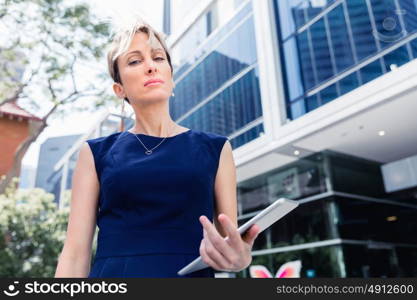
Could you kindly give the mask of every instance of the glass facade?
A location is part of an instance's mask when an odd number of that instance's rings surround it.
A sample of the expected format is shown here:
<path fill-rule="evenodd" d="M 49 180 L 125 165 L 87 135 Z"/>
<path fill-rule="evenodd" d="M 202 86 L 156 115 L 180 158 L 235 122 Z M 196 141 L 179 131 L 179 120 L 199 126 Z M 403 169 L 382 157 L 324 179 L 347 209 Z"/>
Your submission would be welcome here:
<path fill-rule="evenodd" d="M 217 26 L 216 9 L 216 2 L 214 2 L 194 23 L 177 44 L 172 48 L 172 52 L 173 64 L 174 69 L 178 66 L 182 65 L 188 58 L 196 48 L 200 46 Z"/>
<path fill-rule="evenodd" d="M 188 43 L 187 39 L 181 41 L 184 47 L 188 49 L 190 54 L 186 61 L 177 68 L 174 73 L 175 86 L 175 97 L 170 99 L 170 111 L 174 119 L 184 126 L 199 130 L 217 133 L 229 137 L 232 147 L 236 148 L 256 138 L 263 133 L 261 100 L 259 82 L 259 70 L 257 64 L 257 54 L 255 42 L 254 22 L 252 12 L 251 1 L 249 1 L 221 28 L 214 34 L 210 36 L 198 47 Z"/>
<path fill-rule="evenodd" d="M 417 253 L 416 249 L 401 247 L 395 247 L 385 246 L 385 248 L 381 247 L 374 247 L 374 248 L 364 245 L 343 245 L 344 258 L 346 262 L 346 277 L 384 277 L 388 278 L 397 277 L 403 277 L 410 276 L 406 274 L 416 274 L 417 269 L 414 263 L 417 259 Z"/>
<path fill-rule="evenodd" d="M 187 20 L 195 7 L 200 5 L 202 1 L 203 0 L 176 0 L 174 1 L 170 0 L 172 24 L 172 28 L 179 28 L 183 26 L 184 24 L 184 20 Z"/>
<path fill-rule="evenodd" d="M 368 277 L 417 276 L 415 260 L 417 253 L 417 239 L 414 233 L 417 229 L 417 200 L 411 196 L 403 199 L 390 199 L 385 192 L 379 163 L 331 151 L 324 151 L 301 159 L 290 164 L 244 181 L 238 184 L 238 224 L 241 225 L 262 209 L 281 197 L 300 201 L 300 206 L 260 234 L 254 243 L 252 265 L 263 264 L 274 274 L 283 263 L 301 259 L 302 265 L 301 277 Z M 249 277 L 248 269 L 239 273 L 239 277 Z M 410 265 L 410 259 L 414 259 Z"/>
<path fill-rule="evenodd" d="M 289 119 L 295 119 L 398 67 L 417 57 L 417 3 L 413 0 L 335 0 L 331 1 L 303 0 L 275 0 L 274 5 L 278 28 L 278 32 L 286 94 L 287 114 Z"/>

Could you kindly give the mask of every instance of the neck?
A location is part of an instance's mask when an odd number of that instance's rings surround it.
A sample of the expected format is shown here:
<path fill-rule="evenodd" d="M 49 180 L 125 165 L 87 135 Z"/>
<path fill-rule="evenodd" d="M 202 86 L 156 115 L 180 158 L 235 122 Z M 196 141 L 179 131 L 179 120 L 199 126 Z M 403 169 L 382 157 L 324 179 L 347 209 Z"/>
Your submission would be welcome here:
<path fill-rule="evenodd" d="M 135 124 L 130 131 L 136 133 L 143 133 L 148 135 L 159 136 L 163 137 L 171 135 L 175 130 L 177 125 L 171 118 L 169 113 L 169 109 L 168 100 L 164 100 L 166 101 L 152 103 L 152 105 L 144 105 L 139 107 L 135 105 L 133 107 L 135 114 Z"/>

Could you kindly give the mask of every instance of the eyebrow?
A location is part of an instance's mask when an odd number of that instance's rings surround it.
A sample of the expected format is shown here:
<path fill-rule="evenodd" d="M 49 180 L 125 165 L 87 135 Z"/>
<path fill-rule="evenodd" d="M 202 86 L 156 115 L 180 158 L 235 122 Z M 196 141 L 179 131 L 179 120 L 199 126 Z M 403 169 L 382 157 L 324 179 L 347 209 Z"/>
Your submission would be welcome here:
<path fill-rule="evenodd" d="M 126 56 L 126 57 L 130 55 L 131 54 L 138 54 L 142 55 L 142 52 L 139 50 L 134 50 L 132 51 L 127 53 Z M 165 51 L 161 48 L 154 48 L 150 51 L 152 52 L 163 51 L 161 52 Z"/>

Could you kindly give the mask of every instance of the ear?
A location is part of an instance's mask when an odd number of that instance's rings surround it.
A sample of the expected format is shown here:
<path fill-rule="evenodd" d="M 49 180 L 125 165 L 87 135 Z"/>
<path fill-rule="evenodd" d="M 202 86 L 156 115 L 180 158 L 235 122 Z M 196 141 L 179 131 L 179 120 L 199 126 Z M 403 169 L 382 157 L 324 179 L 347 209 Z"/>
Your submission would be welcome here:
<path fill-rule="evenodd" d="M 123 86 L 119 83 L 114 82 L 112 87 L 115 94 L 116 94 L 118 98 L 124 99 L 126 96 Z"/>

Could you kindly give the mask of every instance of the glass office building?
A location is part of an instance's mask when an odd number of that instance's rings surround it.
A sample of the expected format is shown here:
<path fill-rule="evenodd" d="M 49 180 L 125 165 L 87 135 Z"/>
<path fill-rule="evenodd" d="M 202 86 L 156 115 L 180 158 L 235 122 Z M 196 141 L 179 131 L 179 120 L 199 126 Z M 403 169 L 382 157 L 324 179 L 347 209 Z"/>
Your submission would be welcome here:
<path fill-rule="evenodd" d="M 170 111 L 174 120 L 187 127 L 228 136 L 233 148 L 237 172 L 238 224 L 242 224 L 282 196 L 300 202 L 299 207 L 259 235 L 254 245 L 252 265 L 264 265 L 273 276 L 284 263 L 299 260 L 302 264 L 300 277 L 413 277 L 417 275 L 417 240 L 414 233 L 417 229 L 417 136 L 413 133 L 417 125 L 417 83 L 417 2 L 413 0 L 278 0 L 256 1 L 200 0 L 193 10 L 187 4 L 182 17 L 184 25 L 174 24 L 169 41 L 174 59 L 175 97 L 170 98 Z M 240 277 L 250 277 L 249 268 L 234 275 Z"/>
<path fill-rule="evenodd" d="M 302 260 L 301 277 L 409 277 L 417 275 L 417 239 L 414 233 L 417 229 L 417 200 L 406 196 L 401 202 L 397 197 L 386 198 L 380 164 L 366 160 L 331 151 L 325 151 L 311 155 L 279 168 L 239 183 L 239 224 L 242 224 L 262 209 L 280 197 L 284 197 L 299 201 L 300 205 L 290 214 L 260 234 L 255 242 L 253 249 L 253 264 L 265 265 L 274 275 L 279 266 L 289 261 Z M 239 276 L 247 277 L 249 273 L 245 269 Z"/>
<path fill-rule="evenodd" d="M 175 83 L 175 97 L 170 99 L 170 111 L 173 118 L 184 126 L 204 131 L 215 132 L 229 137 L 233 147 L 236 148 L 259 136 L 263 130 L 256 48 L 254 44 L 255 39 L 253 15 L 251 1 L 246 1 L 243 6 L 236 3 L 235 15 L 225 24 L 220 28 L 216 26 L 217 5 L 216 1 L 195 21 L 193 25 L 173 47 L 173 53 L 179 61 L 176 66 L 174 77 Z"/>
<path fill-rule="evenodd" d="M 282 0 L 274 1 L 276 16 L 278 20 L 279 44 L 282 50 L 281 58 L 285 74 L 286 101 L 289 118 L 295 119 L 408 62 L 417 57 L 417 15 L 416 2 L 412 0 L 338 0 L 329 1 Z"/>

